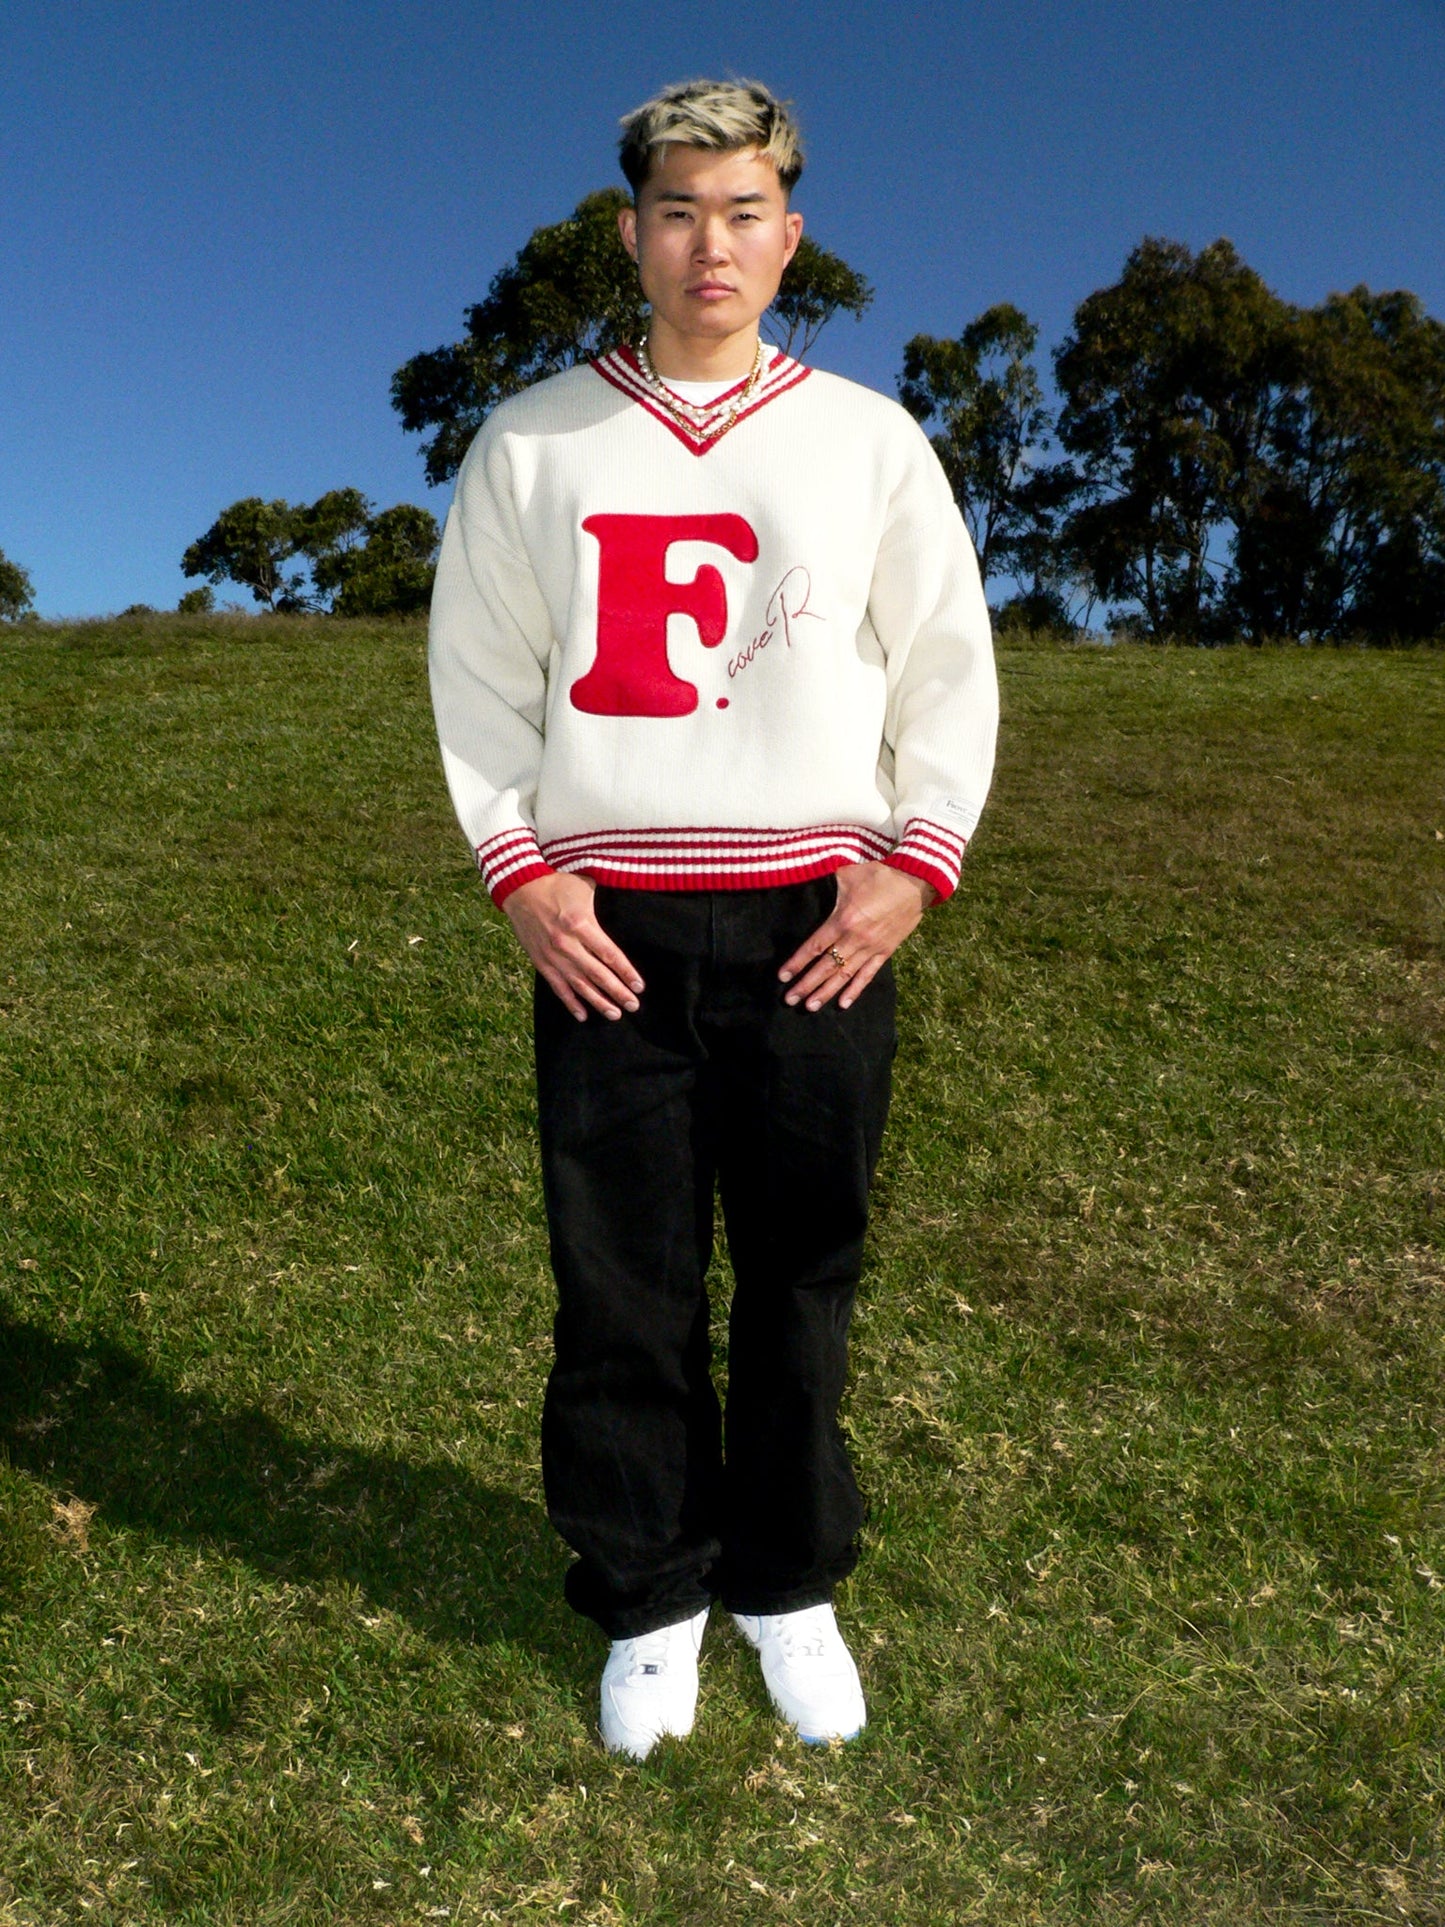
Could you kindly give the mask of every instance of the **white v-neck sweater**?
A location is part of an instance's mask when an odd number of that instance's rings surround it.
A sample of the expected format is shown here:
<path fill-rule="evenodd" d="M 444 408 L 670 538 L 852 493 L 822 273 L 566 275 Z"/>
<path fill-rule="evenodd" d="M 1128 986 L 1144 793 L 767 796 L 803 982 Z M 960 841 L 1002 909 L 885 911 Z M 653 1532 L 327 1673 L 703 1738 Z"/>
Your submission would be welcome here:
<path fill-rule="evenodd" d="M 744 888 L 804 880 L 861 860 L 883 860 L 950 895 L 991 780 L 998 695 L 987 612 L 972 546 L 936 456 L 906 411 L 876 392 L 777 355 L 729 431 L 709 443 L 657 402 L 625 348 L 539 383 L 495 409 L 465 457 L 444 535 L 431 611 L 430 675 L 444 767 L 455 807 L 495 901 L 553 870 L 583 871 L 600 883 L 651 889 Z M 724 418 L 742 384 L 714 402 L 706 421 Z"/>

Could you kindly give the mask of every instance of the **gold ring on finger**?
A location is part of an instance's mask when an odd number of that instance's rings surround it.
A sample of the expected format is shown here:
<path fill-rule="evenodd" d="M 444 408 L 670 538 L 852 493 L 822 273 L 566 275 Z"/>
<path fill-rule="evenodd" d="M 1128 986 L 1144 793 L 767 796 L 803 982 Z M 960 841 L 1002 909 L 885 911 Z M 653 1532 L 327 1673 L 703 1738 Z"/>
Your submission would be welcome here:
<path fill-rule="evenodd" d="M 847 961 L 835 946 L 830 945 L 826 953 L 833 961 L 839 970 L 847 972 Z"/>

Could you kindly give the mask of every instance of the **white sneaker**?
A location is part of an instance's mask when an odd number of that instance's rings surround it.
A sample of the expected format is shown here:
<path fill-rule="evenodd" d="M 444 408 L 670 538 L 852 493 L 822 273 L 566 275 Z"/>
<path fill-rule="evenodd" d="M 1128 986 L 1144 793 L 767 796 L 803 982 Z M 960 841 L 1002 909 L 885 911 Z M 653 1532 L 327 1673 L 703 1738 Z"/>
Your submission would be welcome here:
<path fill-rule="evenodd" d="M 775 1707 L 809 1745 L 854 1738 L 866 1722 L 865 1704 L 855 1663 L 837 1627 L 831 1603 L 774 1615 L 732 1615 L 742 1634 L 759 1653 L 764 1680 Z"/>
<path fill-rule="evenodd" d="M 698 1689 L 698 1655 L 708 1612 L 706 1608 L 691 1618 L 637 1637 L 613 1641 L 602 1676 L 600 1729 L 606 1750 L 643 1760 L 662 1735 L 686 1736 L 693 1726 Z"/>

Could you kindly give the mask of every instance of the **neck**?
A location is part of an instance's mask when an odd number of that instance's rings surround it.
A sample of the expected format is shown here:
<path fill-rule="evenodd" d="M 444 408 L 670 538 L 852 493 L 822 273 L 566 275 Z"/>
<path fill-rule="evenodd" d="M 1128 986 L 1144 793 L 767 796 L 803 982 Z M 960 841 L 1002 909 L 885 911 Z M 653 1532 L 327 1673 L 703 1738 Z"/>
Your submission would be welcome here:
<path fill-rule="evenodd" d="M 707 382 L 744 379 L 752 372 L 757 356 L 759 333 L 756 324 L 735 334 L 713 340 L 684 336 L 654 318 L 647 336 L 648 356 L 657 375 L 664 379 Z"/>

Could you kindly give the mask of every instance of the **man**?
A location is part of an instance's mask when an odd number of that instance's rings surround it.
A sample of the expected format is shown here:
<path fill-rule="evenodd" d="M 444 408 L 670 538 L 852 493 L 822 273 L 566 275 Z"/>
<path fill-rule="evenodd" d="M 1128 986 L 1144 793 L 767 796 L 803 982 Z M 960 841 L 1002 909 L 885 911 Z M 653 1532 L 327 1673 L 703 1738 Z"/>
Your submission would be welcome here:
<path fill-rule="evenodd" d="M 857 1671 L 832 1615 L 833 1588 L 854 1566 L 863 1508 L 837 1421 L 871 1177 L 884 1125 L 895 1036 L 891 956 L 932 902 L 951 893 L 990 778 L 998 703 L 986 611 L 972 548 L 940 467 L 917 425 L 892 401 L 764 348 L 758 329 L 803 229 L 789 199 L 803 160 L 786 107 L 759 85 L 697 82 L 669 89 L 625 119 L 621 163 L 636 197 L 619 224 L 652 312 L 646 339 L 538 384 L 495 410 L 468 453 L 446 528 L 432 610 L 431 677 L 446 777 L 487 883 L 537 970 L 534 1016 L 543 1174 L 558 1304 L 541 1442 L 549 1516 L 576 1553 L 567 1597 L 612 1640 L 600 1695 L 603 1742 L 635 1758 L 693 1724 L 702 1627 L 716 1597 L 757 1651 L 774 1705 L 807 1741 L 851 1738 L 866 1719 Z M 716 1184 L 734 1266 L 725 1414 L 711 1381 L 707 1292 Z"/>

